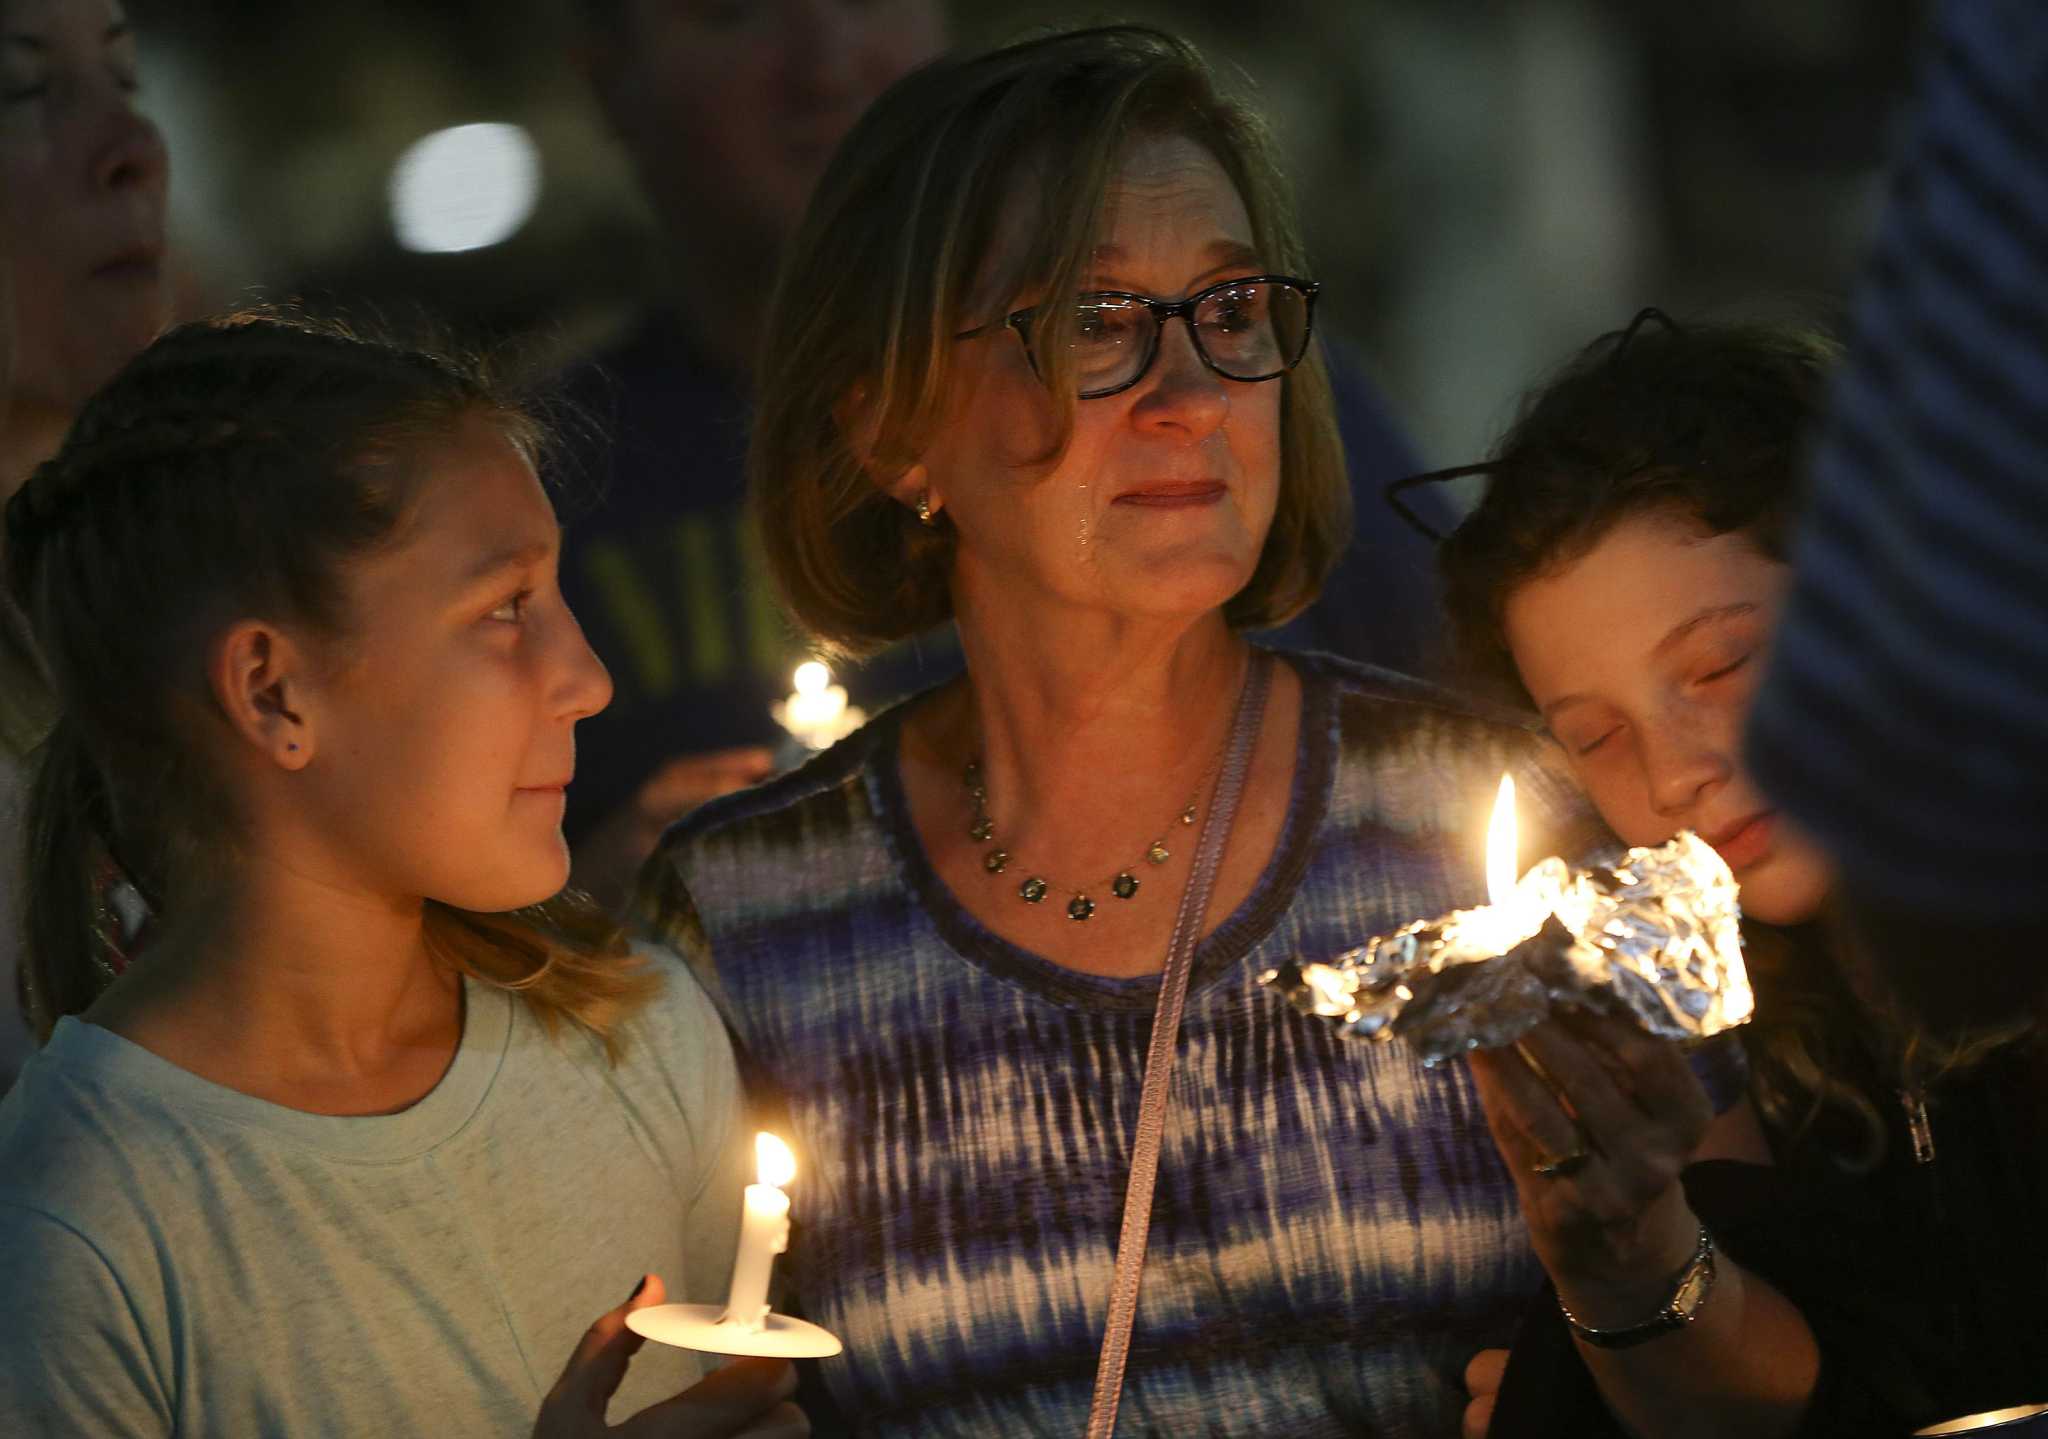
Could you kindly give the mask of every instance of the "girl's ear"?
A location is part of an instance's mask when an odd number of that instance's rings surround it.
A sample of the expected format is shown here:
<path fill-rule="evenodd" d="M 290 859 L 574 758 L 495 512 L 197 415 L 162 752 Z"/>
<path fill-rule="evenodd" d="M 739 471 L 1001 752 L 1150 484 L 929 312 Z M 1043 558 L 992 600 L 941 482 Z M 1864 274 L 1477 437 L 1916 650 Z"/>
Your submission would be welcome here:
<path fill-rule="evenodd" d="M 881 466 L 876 457 L 881 416 L 871 402 L 869 388 L 863 383 L 855 383 L 834 407 L 834 420 L 871 483 L 929 524 L 943 507 L 943 498 L 932 489 L 927 468 L 920 462 L 902 468 Z"/>
<path fill-rule="evenodd" d="M 303 651 L 281 629 L 258 620 L 237 621 L 215 639 L 209 654 L 208 681 L 214 699 L 233 730 L 256 751 L 281 768 L 296 772 L 311 761 L 315 748 L 313 727 L 298 707 L 307 684 L 308 671 Z"/>

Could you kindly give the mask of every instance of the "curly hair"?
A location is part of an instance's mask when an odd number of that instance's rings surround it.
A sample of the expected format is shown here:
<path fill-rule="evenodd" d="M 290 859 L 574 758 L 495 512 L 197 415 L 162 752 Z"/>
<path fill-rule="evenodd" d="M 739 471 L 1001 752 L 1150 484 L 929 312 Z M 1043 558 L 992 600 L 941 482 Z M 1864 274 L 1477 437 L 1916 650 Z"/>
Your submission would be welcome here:
<path fill-rule="evenodd" d="M 1483 500 L 1439 549 L 1438 564 L 1455 651 L 1477 680 L 1527 699 L 1505 640 L 1502 618 L 1505 599 L 1525 582 L 1566 568 L 1593 548 L 1623 519 L 1660 511 L 1683 516 L 1709 534 L 1742 532 L 1766 555 L 1783 559 L 1800 505 L 1799 465 L 1840 349 L 1821 332 L 1756 325 L 1648 325 L 1638 324 L 1596 339 L 1531 396 L 1483 469 L 1490 477 Z"/>

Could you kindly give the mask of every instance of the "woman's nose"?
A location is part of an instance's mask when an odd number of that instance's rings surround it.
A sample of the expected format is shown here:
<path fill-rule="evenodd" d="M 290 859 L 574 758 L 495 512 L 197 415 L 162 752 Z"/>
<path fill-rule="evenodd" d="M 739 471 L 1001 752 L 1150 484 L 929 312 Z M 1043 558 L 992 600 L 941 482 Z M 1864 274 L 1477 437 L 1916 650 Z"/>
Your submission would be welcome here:
<path fill-rule="evenodd" d="M 1143 424 L 1181 428 L 1197 439 L 1219 428 L 1229 414 L 1231 381 L 1207 367 L 1196 347 L 1190 323 L 1177 316 L 1164 324 L 1159 341 L 1160 349 L 1135 408 L 1136 417 Z"/>

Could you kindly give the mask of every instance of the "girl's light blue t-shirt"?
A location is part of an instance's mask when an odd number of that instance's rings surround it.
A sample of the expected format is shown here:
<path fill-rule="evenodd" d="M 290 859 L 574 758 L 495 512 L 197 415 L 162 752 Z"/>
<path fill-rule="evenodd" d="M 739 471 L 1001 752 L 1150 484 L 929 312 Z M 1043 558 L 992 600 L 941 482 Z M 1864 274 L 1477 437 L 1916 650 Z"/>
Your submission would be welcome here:
<path fill-rule="evenodd" d="M 411 1109 L 384 1117 L 330 1117 L 289 1110 L 208 1082 L 91 1023 L 64 1019 L 0 1107 L 0 1285 L 7 1337 L 0 1344 L 0 1433 L 203 1435 L 530 1434 L 539 1404 L 592 1320 L 625 1300 L 644 1271 L 661 1274 L 673 1299 L 722 1297 L 746 1172 L 732 1051 L 717 1017 L 689 973 L 665 955 L 666 990 L 624 1027 L 625 1057 L 615 1068 L 589 1033 L 565 1024 L 550 1038 L 519 999 L 468 981 L 463 1039 L 441 1083 Z M 621 1418 L 692 1383 L 703 1371 L 696 1355 L 650 1343 L 635 1358 L 611 1412 Z"/>

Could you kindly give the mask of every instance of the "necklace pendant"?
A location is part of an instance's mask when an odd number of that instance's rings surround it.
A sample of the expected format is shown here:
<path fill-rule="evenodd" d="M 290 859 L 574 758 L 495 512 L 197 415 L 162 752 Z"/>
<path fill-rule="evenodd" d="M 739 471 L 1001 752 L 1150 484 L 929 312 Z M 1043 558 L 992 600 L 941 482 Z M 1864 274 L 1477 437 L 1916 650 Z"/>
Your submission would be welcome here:
<path fill-rule="evenodd" d="M 1117 874 L 1112 884 L 1112 890 L 1116 897 L 1122 900 L 1128 900 L 1134 897 L 1140 887 L 1140 883 L 1136 876 L 1127 870 Z"/>
<path fill-rule="evenodd" d="M 993 837 L 994 827 L 992 820 L 984 817 L 976 820 L 969 831 L 969 836 L 971 840 L 978 843 L 986 841 Z"/>
<path fill-rule="evenodd" d="M 1048 883 L 1042 878 L 1034 876 L 1023 881 L 1018 890 L 1020 896 L 1026 903 L 1037 904 L 1044 899 L 1048 891 Z"/>
<path fill-rule="evenodd" d="M 998 848 L 990 851 L 984 856 L 983 862 L 985 870 L 991 874 L 1002 874 L 1009 862 L 1010 856 L 1007 851 Z"/>
<path fill-rule="evenodd" d="M 1068 918 L 1075 921 L 1086 921 L 1093 915 L 1095 908 L 1094 901 L 1085 895 L 1076 894 L 1070 901 L 1067 907 Z"/>
<path fill-rule="evenodd" d="M 1154 840 L 1147 852 L 1146 859 L 1155 866 L 1165 864 L 1172 856 L 1163 840 Z"/>

